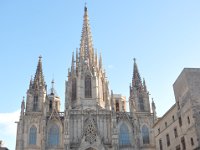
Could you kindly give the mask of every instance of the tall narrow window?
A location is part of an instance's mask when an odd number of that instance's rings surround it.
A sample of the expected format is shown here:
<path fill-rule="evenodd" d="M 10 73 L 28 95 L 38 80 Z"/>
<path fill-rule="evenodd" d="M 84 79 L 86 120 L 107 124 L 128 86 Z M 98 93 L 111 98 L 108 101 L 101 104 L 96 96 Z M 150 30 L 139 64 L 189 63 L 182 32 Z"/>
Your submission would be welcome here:
<path fill-rule="evenodd" d="M 190 120 L 189 116 L 187 117 L 188 123 L 189 124 L 190 124 Z"/>
<path fill-rule="evenodd" d="M 34 96 L 33 105 L 33 111 L 37 111 L 38 107 L 38 95 L 36 95 Z"/>
<path fill-rule="evenodd" d="M 76 100 L 76 79 L 74 77 L 72 80 L 72 100 Z"/>
<path fill-rule="evenodd" d="M 92 98 L 92 88 L 91 77 L 90 76 L 86 76 L 85 79 L 85 98 Z"/>
<path fill-rule="evenodd" d="M 194 141 L 192 137 L 191 139 L 191 145 L 193 146 L 194 145 Z"/>
<path fill-rule="evenodd" d="M 165 122 L 165 126 L 167 129 L 167 122 Z"/>
<path fill-rule="evenodd" d="M 59 129 L 57 125 L 52 125 L 48 132 L 48 145 L 51 146 L 55 146 L 59 145 Z"/>
<path fill-rule="evenodd" d="M 184 137 L 181 137 L 182 150 L 186 150 L 186 146 L 185 139 Z"/>
<path fill-rule="evenodd" d="M 159 139 L 159 144 L 160 150 L 163 150 L 162 141 L 162 139 Z"/>
<path fill-rule="evenodd" d="M 179 125 L 181 128 L 182 124 L 182 120 L 180 116 L 179 118 Z"/>
<path fill-rule="evenodd" d="M 123 123 L 120 127 L 120 133 L 119 137 L 120 143 L 119 142 L 120 146 L 129 146 L 130 144 L 130 140 L 129 131 L 127 125 Z"/>
<path fill-rule="evenodd" d="M 29 131 L 29 144 L 32 145 L 36 145 L 37 133 L 37 128 L 34 126 L 32 126 Z"/>
<path fill-rule="evenodd" d="M 173 114 L 172 119 L 174 123 L 175 119 L 174 115 Z"/>
<path fill-rule="evenodd" d="M 149 144 L 149 130 L 145 124 L 142 128 L 142 132 L 143 144 Z"/>
<path fill-rule="evenodd" d="M 160 128 L 158 128 L 158 134 L 160 134 Z"/>
<path fill-rule="evenodd" d="M 119 112 L 119 102 L 117 100 L 116 105 L 116 112 Z"/>
<path fill-rule="evenodd" d="M 168 133 L 166 136 L 167 146 L 170 146 L 170 138 Z"/>
<path fill-rule="evenodd" d="M 178 136 L 177 128 L 174 128 L 174 135 L 176 139 Z"/>
<path fill-rule="evenodd" d="M 139 99 L 139 105 L 140 111 L 144 111 L 144 101 L 142 96 L 140 96 Z"/>
<path fill-rule="evenodd" d="M 52 100 L 50 100 L 49 103 L 49 112 L 52 112 Z"/>

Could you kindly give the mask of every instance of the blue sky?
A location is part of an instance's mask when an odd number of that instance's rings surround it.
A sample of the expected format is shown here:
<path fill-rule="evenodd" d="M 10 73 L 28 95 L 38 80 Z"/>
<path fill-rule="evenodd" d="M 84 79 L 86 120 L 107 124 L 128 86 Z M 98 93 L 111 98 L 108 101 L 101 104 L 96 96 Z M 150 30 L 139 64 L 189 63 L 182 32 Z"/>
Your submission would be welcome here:
<path fill-rule="evenodd" d="M 1 84 L 0 89 L 0 139 L 4 141 L 7 147 L 14 150 L 15 144 L 16 124 L 13 122 L 18 120 L 17 116 L 22 98 L 26 93 L 31 76 L 34 76 L 39 55 L 42 55 L 43 69 L 45 80 L 49 89 L 52 78 L 55 78 L 55 85 L 57 92 L 62 100 L 62 107 L 64 104 L 64 83 L 67 78 L 67 69 L 70 67 L 72 52 L 79 48 L 83 17 L 84 2 L 87 2 L 94 47 L 102 53 L 103 63 L 110 85 L 109 87 L 116 93 L 120 93 L 128 98 L 129 94 L 129 85 L 131 81 L 133 69 L 133 58 L 136 58 L 141 76 L 145 78 L 148 89 L 157 106 L 157 112 L 160 117 L 174 104 L 175 100 L 172 86 L 178 76 L 184 67 L 199 67 L 200 65 L 200 1 L 175 0 L 162 1 L 154 0 L 150 1 L 146 0 L 140 1 L 128 0 L 124 1 L 108 0 L 95 1 L 89 0 L 85 1 L 61 0 L 57 1 L 49 0 L 26 0 L 10 1 L 2 0 L 0 3 L 0 66 L 1 70 L 0 81 Z"/>

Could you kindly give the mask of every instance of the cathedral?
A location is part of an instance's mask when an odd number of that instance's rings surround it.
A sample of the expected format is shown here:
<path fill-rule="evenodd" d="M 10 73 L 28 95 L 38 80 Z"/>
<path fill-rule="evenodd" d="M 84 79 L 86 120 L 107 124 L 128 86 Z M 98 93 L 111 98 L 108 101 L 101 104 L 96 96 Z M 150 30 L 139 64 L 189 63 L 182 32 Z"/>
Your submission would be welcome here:
<path fill-rule="evenodd" d="M 155 150 L 155 143 L 153 125 L 157 119 L 156 114 L 156 108 L 154 102 L 150 103 L 149 97 L 149 93 L 146 86 L 145 81 L 141 79 L 136 61 L 134 58 L 133 71 L 133 75 L 130 87 L 130 93 L 128 101 L 130 111 L 127 113 L 126 104 L 126 98 L 119 94 L 114 93 L 109 88 L 108 82 L 105 71 L 102 64 L 102 57 L 97 55 L 93 47 L 92 37 L 90 29 L 88 13 L 86 5 L 84 9 L 83 23 L 80 47 L 76 52 L 72 54 L 71 66 L 68 70 L 68 77 L 65 83 L 65 98 L 64 111 L 60 110 L 60 98 L 57 94 L 54 85 L 54 80 L 49 91 L 48 89 L 43 75 L 42 62 L 42 58 L 40 55 L 38 62 L 36 72 L 34 78 L 30 80 L 29 86 L 26 97 L 23 100 L 21 104 L 21 109 L 20 118 L 17 124 L 16 150 Z"/>

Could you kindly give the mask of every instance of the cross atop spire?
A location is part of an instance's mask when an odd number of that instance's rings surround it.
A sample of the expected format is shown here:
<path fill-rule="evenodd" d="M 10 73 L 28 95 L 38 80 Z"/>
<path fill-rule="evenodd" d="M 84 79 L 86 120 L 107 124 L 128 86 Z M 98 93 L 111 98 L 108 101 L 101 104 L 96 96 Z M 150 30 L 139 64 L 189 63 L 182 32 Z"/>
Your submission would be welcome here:
<path fill-rule="evenodd" d="M 43 56 L 39 56 L 38 64 L 37 67 L 35 75 L 33 84 L 33 88 L 39 88 L 41 86 L 45 86 L 44 78 L 42 68 L 42 59 L 41 61 L 42 57 Z"/>
<path fill-rule="evenodd" d="M 84 11 L 84 16 L 82 31 L 81 39 L 80 50 L 80 54 L 82 58 L 83 56 L 84 60 L 89 60 L 91 63 L 94 51 L 93 49 L 92 38 L 90 29 L 89 20 L 87 7 L 85 4 Z"/>

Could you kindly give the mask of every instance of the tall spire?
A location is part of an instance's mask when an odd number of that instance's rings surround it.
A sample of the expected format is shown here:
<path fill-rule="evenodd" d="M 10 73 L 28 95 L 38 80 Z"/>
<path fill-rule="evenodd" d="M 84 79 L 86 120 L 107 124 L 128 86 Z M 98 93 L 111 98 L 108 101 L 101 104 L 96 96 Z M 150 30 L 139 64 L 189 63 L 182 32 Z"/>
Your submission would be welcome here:
<path fill-rule="evenodd" d="M 45 86 L 44 78 L 42 68 L 42 59 L 41 61 L 42 57 L 43 56 L 39 56 L 39 59 L 36 71 L 33 84 L 33 88 L 39 88 L 41 86 Z"/>
<path fill-rule="evenodd" d="M 94 50 L 93 49 L 92 38 L 90 29 L 89 20 L 87 8 L 85 5 L 84 12 L 84 17 L 82 31 L 81 39 L 80 50 L 80 55 L 86 60 L 90 61 L 90 63 L 92 63 L 92 59 L 94 52 L 93 52 Z"/>
<path fill-rule="evenodd" d="M 138 68 L 135 57 L 134 60 L 134 67 L 133 72 L 132 85 L 133 86 L 137 88 L 138 88 L 142 85 L 141 80 L 141 79 Z"/>

